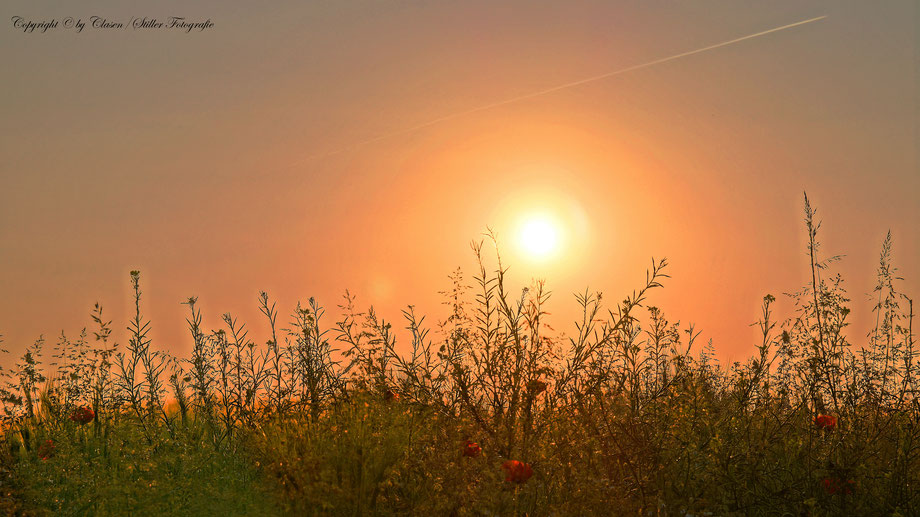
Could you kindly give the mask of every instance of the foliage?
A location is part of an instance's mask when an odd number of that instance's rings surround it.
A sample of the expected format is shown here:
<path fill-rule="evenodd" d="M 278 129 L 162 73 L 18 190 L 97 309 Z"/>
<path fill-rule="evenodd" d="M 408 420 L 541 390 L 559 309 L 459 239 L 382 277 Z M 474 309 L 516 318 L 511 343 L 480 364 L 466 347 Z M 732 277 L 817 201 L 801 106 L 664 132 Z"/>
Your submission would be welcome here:
<path fill-rule="evenodd" d="M 850 303 L 842 278 L 831 270 L 838 257 L 822 258 L 815 211 L 805 197 L 810 282 L 789 296 L 792 315 L 783 321 L 775 318 L 776 297 L 764 295 L 758 327 L 761 337 L 749 361 L 723 366 L 715 359 L 712 344 L 698 346 L 699 330 L 672 321 L 647 299 L 666 280 L 667 261 L 654 259 L 640 288 L 608 308 L 601 293 L 586 292 L 575 297 L 583 313 L 570 335 L 555 332 L 545 323 L 548 292 L 540 281 L 516 295 L 507 291 L 506 269 L 497 253 L 491 266 L 482 242 L 473 244 L 477 267 L 469 282 L 459 269 L 444 294 L 450 313 L 433 334 L 411 305 L 403 312 L 408 347 L 398 349 L 394 327 L 372 309 L 361 313 L 347 292 L 337 322 L 326 323 L 324 309 L 313 299 L 297 305 L 284 326 L 274 304 L 264 292 L 257 301 L 272 333 L 262 346 L 251 340 L 244 324 L 225 313 L 221 329 L 205 331 L 196 298 L 187 299 L 192 356 L 181 360 L 153 348 L 141 309 L 139 273 L 130 274 L 135 306 L 127 346 L 110 345 L 111 329 L 98 304 L 93 312 L 95 347 L 84 330 L 74 342 L 61 335 L 51 375 L 41 362 L 42 338 L 3 377 L 4 486 L 27 513 L 325 514 L 544 515 L 628 514 L 705 515 L 907 515 L 920 513 L 920 433 L 912 300 L 899 292 L 890 233 L 883 243 L 874 295 L 876 324 L 863 346 L 854 345 L 846 332 Z"/>

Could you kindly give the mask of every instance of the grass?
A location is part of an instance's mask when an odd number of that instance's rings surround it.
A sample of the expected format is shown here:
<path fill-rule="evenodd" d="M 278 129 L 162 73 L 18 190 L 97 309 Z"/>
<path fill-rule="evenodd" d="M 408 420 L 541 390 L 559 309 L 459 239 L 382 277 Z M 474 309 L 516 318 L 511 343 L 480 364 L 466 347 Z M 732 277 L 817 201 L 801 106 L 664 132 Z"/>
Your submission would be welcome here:
<path fill-rule="evenodd" d="M 786 320 L 775 320 L 773 295 L 762 298 L 761 340 L 748 362 L 722 366 L 710 346 L 699 346 L 697 329 L 675 325 L 647 300 L 666 278 L 667 261 L 653 261 L 642 286 L 609 308 L 600 293 L 585 292 L 576 298 L 584 316 L 567 335 L 549 330 L 542 307 L 549 295 L 538 282 L 521 293 L 508 293 L 500 256 L 490 261 L 479 243 L 473 246 L 478 270 L 469 281 L 459 270 L 445 295 L 451 315 L 433 329 L 409 306 L 403 316 L 410 342 L 397 348 L 393 326 L 372 311 L 359 312 L 347 294 L 334 323 L 312 298 L 283 320 L 266 293 L 258 301 L 271 330 L 264 345 L 253 342 L 244 325 L 227 313 L 222 330 L 204 332 L 196 298 L 187 299 L 192 356 L 178 359 L 155 349 L 147 335 L 139 273 L 130 275 L 136 304 L 126 345 L 115 344 L 100 305 L 93 312 L 94 332 L 55 343 L 53 370 L 43 362 L 44 340 L 38 340 L 12 369 L 3 370 L 2 509 L 24 515 L 598 515 L 920 515 L 920 433 L 912 300 L 898 292 L 890 235 L 884 241 L 879 261 L 875 328 L 859 346 L 845 334 L 849 309 L 843 279 L 832 273 L 836 257 L 822 259 L 815 212 L 805 198 L 810 283 L 788 296 L 794 310 Z"/>
<path fill-rule="evenodd" d="M 29 454 L 20 454 L 15 468 L 17 479 L 17 493 L 28 513 L 60 515 L 273 515 L 278 503 L 256 467 L 237 455 L 207 447 L 192 435 L 160 440 L 153 447 L 127 422 L 108 428 L 108 436 L 94 436 L 91 431 L 77 429 L 45 435 L 56 445 L 53 455 L 45 459 Z"/>

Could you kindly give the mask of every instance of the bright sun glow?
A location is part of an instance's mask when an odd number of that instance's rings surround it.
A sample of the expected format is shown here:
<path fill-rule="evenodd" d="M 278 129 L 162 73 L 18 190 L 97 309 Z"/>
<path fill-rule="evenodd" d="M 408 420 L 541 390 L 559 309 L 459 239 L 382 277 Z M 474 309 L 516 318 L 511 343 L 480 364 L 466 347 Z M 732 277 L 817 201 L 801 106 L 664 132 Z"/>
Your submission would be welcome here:
<path fill-rule="evenodd" d="M 528 180 L 535 184 L 509 191 L 505 197 L 498 200 L 493 211 L 486 219 L 486 226 L 495 231 L 499 248 L 506 260 L 505 264 L 523 277 L 564 279 L 577 274 L 583 265 L 583 257 L 591 255 L 591 228 L 587 214 L 578 195 L 563 188 L 564 180 L 561 174 L 559 179 L 553 182 Z"/>
<path fill-rule="evenodd" d="M 527 218 L 522 222 L 518 234 L 519 243 L 523 251 L 530 257 L 540 259 L 549 257 L 558 250 L 560 237 L 559 224 L 545 216 L 533 216 Z"/>

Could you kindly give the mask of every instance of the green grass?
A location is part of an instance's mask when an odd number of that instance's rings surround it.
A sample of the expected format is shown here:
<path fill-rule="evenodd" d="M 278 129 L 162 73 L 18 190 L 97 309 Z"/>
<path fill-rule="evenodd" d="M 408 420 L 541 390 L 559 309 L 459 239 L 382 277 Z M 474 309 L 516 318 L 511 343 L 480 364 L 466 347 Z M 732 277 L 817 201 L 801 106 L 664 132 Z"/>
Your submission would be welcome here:
<path fill-rule="evenodd" d="M 128 422 L 107 428 L 108 437 L 94 436 L 91 429 L 76 429 L 45 435 L 42 440 L 52 439 L 55 445 L 55 453 L 47 459 L 40 459 L 37 452 L 20 449 L 16 455 L 16 490 L 28 513 L 57 515 L 276 515 L 278 500 L 255 466 L 235 452 L 218 450 L 201 440 L 187 434 L 171 439 L 164 437 L 153 446 Z"/>

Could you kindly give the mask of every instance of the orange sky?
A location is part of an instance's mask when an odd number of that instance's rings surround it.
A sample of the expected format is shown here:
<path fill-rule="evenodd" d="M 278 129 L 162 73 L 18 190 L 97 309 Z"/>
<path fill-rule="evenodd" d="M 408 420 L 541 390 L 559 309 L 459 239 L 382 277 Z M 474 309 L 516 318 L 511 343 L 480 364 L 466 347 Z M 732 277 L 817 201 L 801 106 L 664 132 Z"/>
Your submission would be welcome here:
<path fill-rule="evenodd" d="M 642 282 L 651 257 L 669 257 L 671 279 L 650 300 L 674 320 L 696 323 L 724 359 L 740 359 L 751 353 L 760 298 L 768 292 L 778 296 L 781 315 L 792 306 L 782 295 L 807 283 L 801 193 L 805 189 L 819 210 L 825 252 L 848 255 L 840 267 L 853 302 L 855 341 L 869 330 L 868 299 L 881 242 L 890 227 L 906 291 L 916 298 L 920 265 L 918 142 L 918 8 L 915 2 L 692 2 L 676 6 L 647 2 L 277 2 L 261 10 L 230 2 L 159 2 L 143 8 L 112 1 L 66 5 L 14 0 L 0 7 L 6 18 L 184 16 L 214 21 L 215 27 L 204 32 L 104 31 L 24 33 L 9 25 L 0 30 L 0 53 L 6 68 L 0 101 L 0 335 L 15 354 L 37 337 L 79 332 L 96 300 L 123 328 L 129 303 L 129 270 L 139 269 L 156 347 L 184 355 L 190 348 L 181 300 L 198 295 L 208 328 L 217 328 L 220 314 L 229 311 L 251 325 L 256 342 L 267 340 L 256 304 L 258 290 L 268 290 L 284 313 L 312 295 L 329 308 L 329 327 L 345 288 L 393 320 L 408 303 L 435 320 L 443 314 L 437 292 L 450 286 L 446 275 L 458 267 L 473 272 L 469 243 L 491 225 L 498 231 L 515 282 L 523 286 L 533 275 L 548 279 L 556 328 L 570 329 L 575 292 L 590 286 L 617 301 Z M 536 266 L 514 256 L 513 215 L 560 205 L 579 222 L 559 260 Z M 409 132 L 407 128 L 489 104 L 822 15 L 821 21 L 586 84 L 468 114 Z"/>

